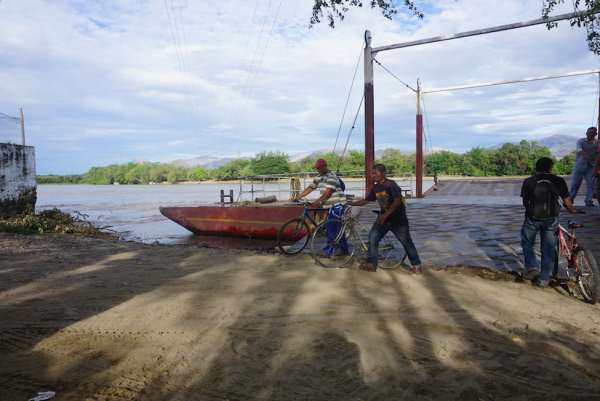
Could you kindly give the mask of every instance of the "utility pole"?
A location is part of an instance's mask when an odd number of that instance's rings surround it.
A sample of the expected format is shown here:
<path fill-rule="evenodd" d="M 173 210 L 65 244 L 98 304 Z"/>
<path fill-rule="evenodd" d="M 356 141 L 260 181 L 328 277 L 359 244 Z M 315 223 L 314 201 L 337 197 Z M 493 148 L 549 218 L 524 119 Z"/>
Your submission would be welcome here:
<path fill-rule="evenodd" d="M 25 136 L 24 117 L 23 110 L 24 109 L 20 108 L 20 122 L 22 141 L 22 145 L 24 146 L 26 145 L 25 140 Z"/>
<path fill-rule="evenodd" d="M 499 32 L 555 22 L 588 15 L 594 15 L 600 13 L 596 10 L 587 13 L 577 12 L 563 14 L 552 17 L 538 19 L 493 27 L 434 37 L 372 48 L 371 43 L 372 38 L 369 30 L 365 32 L 364 72 L 365 120 L 365 171 L 367 175 L 366 180 L 366 188 L 368 192 L 372 185 L 371 173 L 374 161 L 374 100 L 373 77 L 373 57 L 380 52 L 434 43 Z M 417 93 L 416 142 L 416 197 L 423 198 L 422 186 L 423 164 L 423 152 L 422 148 L 423 134 L 423 123 L 420 102 L 421 90 L 419 86 Z M 598 124 L 600 129 L 600 98 Z"/>
<path fill-rule="evenodd" d="M 365 34 L 364 65 L 364 85 L 365 107 L 365 170 L 366 178 L 365 197 L 373 186 L 372 171 L 374 163 L 374 93 L 373 70 L 373 55 L 371 45 L 371 33 L 367 30 Z"/>
<path fill-rule="evenodd" d="M 421 91 L 420 82 L 418 79 L 417 81 L 416 102 L 417 100 L 416 109 L 416 159 L 415 157 L 416 165 L 415 171 L 416 177 L 416 198 L 423 198 L 423 118 L 421 106 Z"/>

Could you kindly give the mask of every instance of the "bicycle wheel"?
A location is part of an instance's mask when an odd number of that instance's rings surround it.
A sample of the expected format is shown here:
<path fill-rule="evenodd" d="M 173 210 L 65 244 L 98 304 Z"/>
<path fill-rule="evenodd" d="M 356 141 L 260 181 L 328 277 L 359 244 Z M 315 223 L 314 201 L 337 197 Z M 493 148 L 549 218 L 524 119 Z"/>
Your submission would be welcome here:
<path fill-rule="evenodd" d="M 394 269 L 400 266 L 404 261 L 407 257 L 403 247 L 398 241 L 394 241 L 390 235 L 388 234 L 381 240 L 378 249 L 378 268 L 387 269 Z"/>
<path fill-rule="evenodd" d="M 330 268 L 337 267 L 342 267 L 352 260 L 354 253 L 353 239 L 350 233 L 350 238 L 346 238 L 346 242 L 347 246 L 343 246 L 343 240 L 339 237 L 346 237 L 345 228 L 342 228 L 343 236 L 338 233 L 337 238 L 330 241 L 327 234 L 327 223 L 323 222 L 316 227 L 311 239 L 311 253 L 316 262 L 322 266 Z"/>
<path fill-rule="evenodd" d="M 574 260 L 579 270 L 579 273 L 576 278 L 577 285 L 580 292 L 585 301 L 591 304 L 595 304 L 600 292 L 600 272 L 593 254 L 584 250 L 583 248 L 579 247 L 574 252 L 573 260 Z"/>
<path fill-rule="evenodd" d="M 557 243 L 555 255 L 554 268 L 552 275 L 553 279 L 558 282 L 561 282 L 571 280 L 576 278 L 572 276 L 573 269 L 568 268 L 570 267 L 567 258 L 561 254 L 560 249 L 560 244 L 558 241 Z"/>
<path fill-rule="evenodd" d="M 281 252 L 287 255 L 294 255 L 302 252 L 309 242 L 310 236 L 310 229 L 304 218 L 294 218 L 289 220 L 280 227 L 277 234 L 277 246 Z"/>

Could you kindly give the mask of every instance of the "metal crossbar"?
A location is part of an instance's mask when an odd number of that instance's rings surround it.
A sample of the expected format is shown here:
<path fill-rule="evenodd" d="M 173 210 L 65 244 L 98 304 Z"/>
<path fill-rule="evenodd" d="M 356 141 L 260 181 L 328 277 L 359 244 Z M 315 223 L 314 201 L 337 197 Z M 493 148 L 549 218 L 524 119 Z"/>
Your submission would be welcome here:
<path fill-rule="evenodd" d="M 438 42 L 446 41 L 468 37 L 521 28 L 531 26 L 550 23 L 569 19 L 581 17 L 592 14 L 597 14 L 598 10 L 591 12 L 577 12 L 562 14 L 553 17 L 543 18 L 522 22 L 497 26 L 483 29 L 473 30 L 455 34 L 438 36 L 419 40 L 383 46 L 372 48 L 372 53 L 373 55 L 379 52 L 384 51 L 415 46 Z"/>

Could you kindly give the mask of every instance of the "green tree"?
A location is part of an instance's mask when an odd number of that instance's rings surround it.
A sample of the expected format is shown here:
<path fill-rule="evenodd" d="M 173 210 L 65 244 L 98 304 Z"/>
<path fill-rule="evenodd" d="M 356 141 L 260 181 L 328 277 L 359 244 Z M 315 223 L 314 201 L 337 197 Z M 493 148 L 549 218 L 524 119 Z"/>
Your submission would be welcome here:
<path fill-rule="evenodd" d="M 582 11 L 579 16 L 570 20 L 570 26 L 584 27 L 586 29 L 587 35 L 588 48 L 596 54 L 600 54 L 600 21 L 595 13 L 600 12 L 600 1 L 596 0 L 571 0 L 574 11 Z M 542 4 L 542 16 L 545 18 L 549 17 L 551 12 L 555 10 L 555 8 L 565 3 L 565 0 L 544 0 Z M 546 28 L 551 29 L 557 27 L 557 23 L 548 23 Z"/>
<path fill-rule="evenodd" d="M 440 174 L 457 175 L 463 174 L 462 163 L 462 155 L 448 151 L 441 151 L 426 155 L 424 162 L 426 175 L 434 175 L 434 173 Z"/>
<path fill-rule="evenodd" d="M 310 22 L 311 26 L 320 23 L 323 16 L 327 21 L 329 26 L 334 28 L 337 20 L 342 21 L 346 13 L 352 7 L 363 7 L 363 1 L 359 0 L 314 0 L 312 15 Z M 373 0 L 369 2 L 371 8 L 380 8 L 383 16 L 391 20 L 398 12 L 396 4 L 391 0 Z M 414 15 L 422 19 L 425 15 L 417 8 L 415 0 L 404 0 L 403 5 Z"/>
<path fill-rule="evenodd" d="M 363 151 L 351 150 L 347 155 L 347 156 L 343 158 L 341 171 L 364 171 L 365 161 L 365 155 Z"/>
<path fill-rule="evenodd" d="M 576 152 L 571 152 L 573 153 L 568 154 L 557 160 L 555 164 L 554 169 L 555 173 L 559 175 L 570 175 L 572 172 L 576 157 Z"/>
<path fill-rule="evenodd" d="M 289 159 L 287 154 L 279 152 L 261 152 L 252 159 L 250 164 L 253 172 L 256 175 L 283 174 L 290 172 Z"/>
<path fill-rule="evenodd" d="M 169 166 L 164 164 L 158 163 L 153 163 L 150 168 L 149 175 L 149 182 L 154 183 L 158 183 L 167 182 L 169 171 Z"/>
<path fill-rule="evenodd" d="M 491 166 L 490 157 L 491 152 L 480 147 L 475 147 L 463 155 L 463 174 L 469 176 L 487 176 L 493 174 L 493 166 Z"/>
<path fill-rule="evenodd" d="M 244 159 L 237 159 L 229 162 L 224 165 L 212 170 L 211 173 L 211 178 L 219 180 L 231 180 L 240 178 L 242 175 L 241 173 L 244 168 L 250 164 L 250 160 Z"/>
<path fill-rule="evenodd" d="M 82 180 L 83 183 L 92 184 L 113 184 L 109 179 L 106 174 L 106 168 L 98 167 L 93 167 L 83 175 Z"/>
<path fill-rule="evenodd" d="M 81 183 L 82 177 L 81 175 L 63 175 L 65 176 L 57 175 L 37 175 L 36 180 L 38 184 L 77 184 Z"/>
<path fill-rule="evenodd" d="M 125 175 L 125 183 L 130 184 L 148 184 L 150 181 L 150 166 L 142 163 L 134 164 L 133 167 L 128 170 Z"/>
<path fill-rule="evenodd" d="M 385 149 L 381 158 L 376 161 L 385 165 L 389 175 L 399 175 L 414 172 L 414 164 L 415 166 L 414 158 L 409 155 L 404 154 L 396 149 Z"/>
<path fill-rule="evenodd" d="M 208 171 L 202 167 L 198 166 L 199 167 L 194 167 L 189 169 L 188 173 L 187 178 L 192 181 L 203 181 L 208 179 L 209 175 Z"/>

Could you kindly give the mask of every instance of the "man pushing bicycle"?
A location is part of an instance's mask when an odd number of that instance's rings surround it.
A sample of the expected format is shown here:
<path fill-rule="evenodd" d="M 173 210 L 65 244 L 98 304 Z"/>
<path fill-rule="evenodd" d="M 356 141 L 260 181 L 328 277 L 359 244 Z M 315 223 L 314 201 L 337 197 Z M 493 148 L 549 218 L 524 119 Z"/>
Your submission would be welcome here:
<path fill-rule="evenodd" d="M 307 188 L 296 197 L 296 200 L 303 198 L 315 190 L 320 189 L 321 193 L 320 197 L 309 205 L 309 207 L 316 208 L 330 205 L 327 218 L 327 233 L 328 243 L 323 250 L 324 256 L 329 257 L 334 256 L 334 247 L 330 245 L 333 242 L 341 227 L 343 213 L 346 200 L 344 193 L 344 185 L 337 175 L 329 170 L 326 160 L 322 159 L 317 159 L 314 165 L 319 174 Z M 349 250 L 346 238 L 343 236 L 339 242 L 340 250 L 343 254 L 348 254 Z"/>
<path fill-rule="evenodd" d="M 373 186 L 365 199 L 349 202 L 348 204 L 354 206 L 362 206 L 373 201 L 378 201 L 380 208 L 380 214 L 370 230 L 369 235 L 368 260 L 366 264 L 362 265 L 361 269 L 368 271 L 375 272 L 377 268 L 379 243 L 389 230 L 393 233 L 403 246 L 411 263 L 413 273 L 422 273 L 421 262 L 415 246 L 410 235 L 409 228 L 409 223 L 406 214 L 405 202 L 400 188 L 395 181 L 387 179 L 386 174 L 386 167 L 382 164 L 376 164 L 373 168 L 372 175 L 374 182 Z"/>

